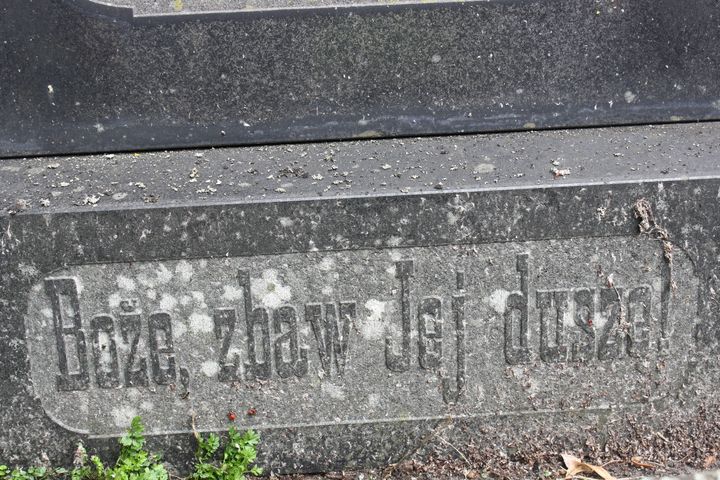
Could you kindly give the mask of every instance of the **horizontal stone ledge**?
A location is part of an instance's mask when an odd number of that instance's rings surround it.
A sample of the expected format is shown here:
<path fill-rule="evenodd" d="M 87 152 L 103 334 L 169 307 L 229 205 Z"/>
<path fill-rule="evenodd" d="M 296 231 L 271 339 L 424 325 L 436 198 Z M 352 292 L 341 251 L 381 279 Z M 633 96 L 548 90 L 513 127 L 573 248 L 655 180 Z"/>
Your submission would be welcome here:
<path fill-rule="evenodd" d="M 717 125 L 687 125 L 261 147 L 99 156 L 3 160 L 0 167 L 8 180 L 0 187 L 7 206 L 0 217 L 0 341 L 3 417 L 0 452 L 12 460 L 30 461 L 39 451 L 62 461 L 80 438 L 103 453 L 109 451 L 134 415 L 142 415 L 153 444 L 181 469 L 192 450 L 191 416 L 200 431 L 223 431 L 231 411 L 239 428 L 256 428 L 263 434 L 262 462 L 274 472 L 295 472 L 367 468 L 399 461 L 442 430 L 454 444 L 487 442 L 501 449 L 551 429 L 553 448 L 566 448 L 619 431 L 633 439 L 631 425 L 692 431 L 690 420 L 712 410 L 718 372 L 718 202 Z"/>
<path fill-rule="evenodd" d="M 482 191 L 633 182 L 637 183 L 711 177 L 720 173 L 716 152 L 720 147 L 720 125 L 712 122 L 640 127 L 622 127 L 496 134 L 312 143 L 250 147 L 6 159 L 0 161 L 0 173 L 4 181 L 0 193 L 0 216 L 10 212 L 39 213 L 62 211 L 98 210 L 214 203 L 259 202 L 318 199 L 337 199 L 361 196 L 390 196 L 461 191 Z"/>

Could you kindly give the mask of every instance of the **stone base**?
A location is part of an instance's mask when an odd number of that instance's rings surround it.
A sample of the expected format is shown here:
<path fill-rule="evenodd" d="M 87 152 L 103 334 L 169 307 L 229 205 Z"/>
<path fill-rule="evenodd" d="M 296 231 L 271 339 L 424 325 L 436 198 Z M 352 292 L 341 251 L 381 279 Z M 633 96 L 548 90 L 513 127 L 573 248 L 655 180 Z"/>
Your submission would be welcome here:
<path fill-rule="evenodd" d="M 238 428 L 256 428 L 262 435 L 261 461 L 272 472 L 304 472 L 369 468 L 394 463 L 437 443 L 438 435 L 451 444 L 486 443 L 492 449 L 531 448 L 533 438 L 558 450 L 581 447 L 590 439 L 611 443 L 616 432 L 628 432 L 630 417 L 653 429 L 696 412 L 715 393 L 718 374 L 718 219 L 720 128 L 714 124 L 685 125 L 299 145 L 2 161 L 0 236 L 0 402 L 0 460 L 27 463 L 46 453 L 55 462 L 67 462 L 77 440 L 108 454 L 135 414 L 143 416 L 152 445 L 182 471 L 194 451 L 190 418 L 201 432 L 225 430 L 234 411 Z"/>

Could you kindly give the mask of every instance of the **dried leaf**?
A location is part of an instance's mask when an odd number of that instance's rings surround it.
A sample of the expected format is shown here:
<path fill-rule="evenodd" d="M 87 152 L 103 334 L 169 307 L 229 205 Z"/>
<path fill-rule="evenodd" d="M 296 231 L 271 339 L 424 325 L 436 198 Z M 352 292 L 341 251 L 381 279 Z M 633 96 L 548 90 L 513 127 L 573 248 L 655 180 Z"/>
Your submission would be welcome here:
<path fill-rule="evenodd" d="M 641 457 L 637 456 L 635 456 L 631 458 L 631 462 L 635 467 L 644 468 L 655 468 L 655 466 L 649 463 L 643 461 Z"/>
<path fill-rule="evenodd" d="M 579 459 L 579 458 L 569 454 L 561 454 L 562 457 L 566 467 L 569 471 L 574 469 L 583 462 Z"/>
<path fill-rule="evenodd" d="M 570 175 L 570 169 L 567 168 L 563 169 L 556 168 L 552 168 L 550 172 L 554 174 L 554 178 L 564 177 Z"/>
<path fill-rule="evenodd" d="M 582 462 L 579 458 L 569 454 L 562 454 L 564 462 L 567 468 L 566 479 L 570 479 L 581 473 L 593 473 L 599 476 L 604 480 L 615 480 L 615 478 L 606 470 L 602 467 Z"/>
<path fill-rule="evenodd" d="M 704 467 L 705 469 L 709 469 L 710 467 L 716 463 L 717 459 L 715 455 L 711 455 L 707 457 L 706 457 L 704 461 Z"/>

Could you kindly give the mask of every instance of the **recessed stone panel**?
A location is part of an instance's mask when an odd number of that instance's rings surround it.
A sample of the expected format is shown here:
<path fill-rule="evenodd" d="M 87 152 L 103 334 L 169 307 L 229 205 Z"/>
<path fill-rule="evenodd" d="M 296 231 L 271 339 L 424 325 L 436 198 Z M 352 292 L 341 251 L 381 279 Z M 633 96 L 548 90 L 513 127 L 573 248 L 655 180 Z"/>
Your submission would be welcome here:
<path fill-rule="evenodd" d="M 471 416 L 519 412 L 622 408 L 666 396 L 683 373 L 693 349 L 698 282 L 684 253 L 675 255 L 671 274 L 658 242 L 644 237 L 609 237 L 433 247 L 368 249 L 261 256 L 79 265 L 52 272 L 32 287 L 26 321 L 33 385 L 48 415 L 65 428 L 94 435 L 119 435 L 134 415 L 142 415 L 150 433 L 189 431 L 192 414 L 199 429 L 225 429 L 228 413 L 234 410 L 243 426 L 274 427 Z"/>

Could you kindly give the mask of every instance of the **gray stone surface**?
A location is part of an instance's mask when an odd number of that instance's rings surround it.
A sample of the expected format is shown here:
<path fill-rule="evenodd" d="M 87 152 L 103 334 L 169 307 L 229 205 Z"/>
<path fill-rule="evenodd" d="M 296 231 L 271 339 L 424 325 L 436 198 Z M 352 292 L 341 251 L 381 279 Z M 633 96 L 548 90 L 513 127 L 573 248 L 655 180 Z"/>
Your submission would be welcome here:
<path fill-rule="evenodd" d="M 274 471 L 307 471 L 370 467 L 394 462 L 427 446 L 441 429 L 453 445 L 471 441 L 501 448 L 552 435 L 553 448 L 574 448 L 591 438 L 609 440 L 637 417 L 629 432 L 681 423 L 712 403 L 720 368 L 718 360 L 718 222 L 720 126 L 704 124 L 227 149 L 149 154 L 3 160 L 0 225 L 0 402 L 0 459 L 28 462 L 42 453 L 63 462 L 80 438 L 93 450 L 108 453 L 133 413 L 147 420 L 152 446 L 181 469 L 192 451 L 191 416 L 202 431 L 222 431 L 232 409 L 240 428 L 255 427 L 263 434 L 262 462 Z"/>
<path fill-rule="evenodd" d="M 0 58 L 13 68 L 0 69 L 0 112 L 0 157 L 127 151 L 187 147 L 256 144 L 590 126 L 619 125 L 720 119 L 720 60 L 713 53 L 720 42 L 720 21 L 715 0 L 646 0 L 589 2 L 582 0 L 490 1 L 357 6 L 343 8 L 297 9 L 133 16 L 133 11 L 84 0 L 6 0 L 0 3 Z"/>

